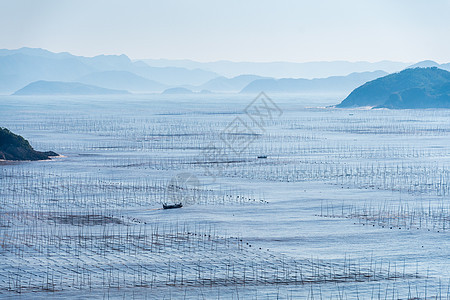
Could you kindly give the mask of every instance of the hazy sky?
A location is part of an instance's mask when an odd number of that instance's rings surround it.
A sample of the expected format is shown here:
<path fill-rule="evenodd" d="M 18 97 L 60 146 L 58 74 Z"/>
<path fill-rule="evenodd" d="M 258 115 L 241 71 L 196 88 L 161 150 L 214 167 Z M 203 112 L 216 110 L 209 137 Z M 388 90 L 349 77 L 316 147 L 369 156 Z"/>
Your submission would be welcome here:
<path fill-rule="evenodd" d="M 236 0 L 218 1 L 208 0 L 150 1 L 146 0 L 108 1 L 20 0 L 0 1 L 0 48 L 38 47 L 59 52 L 67 51 L 78 55 L 93 56 L 99 54 L 126 54 L 132 58 L 148 58 L 191 59 L 201 61 L 227 60 L 242 61 L 299 61 L 345 60 L 358 61 L 395 60 L 409 62 L 431 59 L 441 62 L 450 62 L 450 0 L 332 0 L 290 1 Z"/>

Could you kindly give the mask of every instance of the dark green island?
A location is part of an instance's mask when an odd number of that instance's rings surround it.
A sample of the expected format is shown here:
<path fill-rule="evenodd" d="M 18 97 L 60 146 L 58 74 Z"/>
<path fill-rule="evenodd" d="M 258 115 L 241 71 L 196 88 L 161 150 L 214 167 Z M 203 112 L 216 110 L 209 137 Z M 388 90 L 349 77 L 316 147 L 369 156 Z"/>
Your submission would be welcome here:
<path fill-rule="evenodd" d="M 378 108 L 401 109 L 447 108 L 450 108 L 450 72 L 434 67 L 429 68 L 417 68 L 407 69 L 369 82 L 357 88 L 345 99 L 335 107 L 342 108 L 369 107 Z"/>
<path fill-rule="evenodd" d="M 51 151 L 45 152 L 40 152 L 33 149 L 27 140 L 20 136 L 13 133 L 7 129 L 0 127 L 0 160 L 21 161 L 27 160 L 31 161 L 42 160 L 49 160 L 51 157 L 60 156 L 56 153 Z"/>

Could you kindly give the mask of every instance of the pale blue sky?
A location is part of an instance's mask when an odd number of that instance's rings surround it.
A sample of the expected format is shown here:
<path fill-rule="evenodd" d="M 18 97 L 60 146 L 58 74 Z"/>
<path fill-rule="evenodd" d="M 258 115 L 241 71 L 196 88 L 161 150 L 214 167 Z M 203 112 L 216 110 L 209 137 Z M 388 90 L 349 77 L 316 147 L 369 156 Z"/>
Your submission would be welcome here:
<path fill-rule="evenodd" d="M 106 1 L 22 0 L 0 1 L 0 48 L 39 47 L 58 52 L 67 51 L 79 55 L 91 56 L 99 54 L 126 54 L 132 58 L 150 58 L 191 59 L 201 61 L 227 60 L 242 61 L 294 61 L 298 62 L 332 60 L 368 61 L 393 60 L 410 62 L 431 59 L 441 62 L 450 62 L 450 0 L 332 0 L 290 1 L 237 0 L 217 1 L 208 0 L 120 1 L 110 0 Z"/>

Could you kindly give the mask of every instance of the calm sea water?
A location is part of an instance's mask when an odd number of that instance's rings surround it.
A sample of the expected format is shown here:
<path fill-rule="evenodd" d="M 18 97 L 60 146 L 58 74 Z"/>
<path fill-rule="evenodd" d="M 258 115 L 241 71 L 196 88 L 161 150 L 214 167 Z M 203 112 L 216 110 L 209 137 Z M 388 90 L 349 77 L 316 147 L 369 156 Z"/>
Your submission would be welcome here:
<path fill-rule="evenodd" d="M 273 298 L 400 299 L 437 296 L 448 300 L 450 241 L 448 227 L 450 220 L 448 200 L 450 136 L 449 110 L 339 110 L 328 107 L 339 102 L 342 96 L 271 96 L 278 110 L 260 107 L 260 120 L 250 113 L 255 95 L 129 95 L 117 97 L 34 97 L 0 96 L 0 125 L 27 138 L 36 150 L 52 150 L 63 156 L 50 161 L 2 163 L 0 175 L 1 210 L 0 231 L 1 247 L 0 295 L 13 297 L 19 293 L 27 298 L 72 296 L 158 298 Z M 158 244 L 163 248 L 155 252 L 147 248 L 156 242 L 140 238 L 145 234 L 164 237 Z M 182 209 L 162 210 L 162 203 L 179 201 L 185 204 Z M 107 241 L 121 235 L 114 249 Z M 133 243 L 127 238 L 130 231 L 137 237 Z M 301 271 L 311 279 L 297 279 Z M 188 232 L 196 232 L 187 245 Z"/>

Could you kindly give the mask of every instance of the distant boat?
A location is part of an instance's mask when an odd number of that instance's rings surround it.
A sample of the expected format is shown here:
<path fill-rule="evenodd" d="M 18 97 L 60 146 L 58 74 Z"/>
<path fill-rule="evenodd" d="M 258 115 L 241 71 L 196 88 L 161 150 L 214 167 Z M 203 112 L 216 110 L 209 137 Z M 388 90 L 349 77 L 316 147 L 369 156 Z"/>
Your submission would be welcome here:
<path fill-rule="evenodd" d="M 266 159 L 267 157 L 267 155 L 262 155 L 257 157 L 259 159 Z"/>
<path fill-rule="evenodd" d="M 182 203 L 170 204 L 168 204 L 164 203 L 163 205 L 163 209 L 172 209 L 179 208 L 183 207 Z"/>

